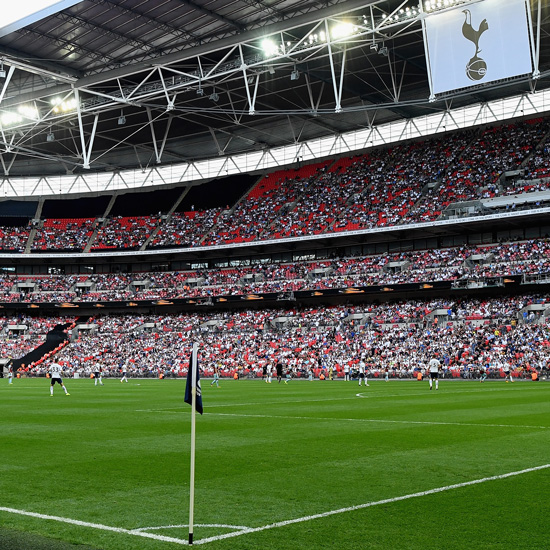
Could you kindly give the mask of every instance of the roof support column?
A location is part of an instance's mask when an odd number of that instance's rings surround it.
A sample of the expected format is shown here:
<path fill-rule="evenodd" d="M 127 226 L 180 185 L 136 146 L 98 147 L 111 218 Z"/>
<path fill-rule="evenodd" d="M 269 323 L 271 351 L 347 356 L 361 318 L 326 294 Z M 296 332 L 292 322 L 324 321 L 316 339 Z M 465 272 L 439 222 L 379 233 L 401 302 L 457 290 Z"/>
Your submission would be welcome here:
<path fill-rule="evenodd" d="M 325 31 L 327 38 L 327 43 L 330 63 L 333 86 L 335 98 L 335 113 L 341 113 L 341 102 L 343 86 L 344 74 L 346 59 L 346 49 L 345 45 L 343 46 L 342 61 L 339 83 L 338 82 L 334 60 L 334 53 L 332 47 L 332 43 L 330 39 L 330 30 L 328 24 L 328 20 L 325 20 Z"/>
<path fill-rule="evenodd" d="M 84 169 L 90 169 L 90 160 L 93 148 L 93 145 L 96 133 L 99 114 L 95 114 L 93 126 L 88 146 L 86 146 L 85 134 L 84 131 L 82 114 L 80 104 L 80 95 L 78 89 L 74 87 L 74 93 L 76 104 L 78 122 L 81 141 L 83 164 Z"/>

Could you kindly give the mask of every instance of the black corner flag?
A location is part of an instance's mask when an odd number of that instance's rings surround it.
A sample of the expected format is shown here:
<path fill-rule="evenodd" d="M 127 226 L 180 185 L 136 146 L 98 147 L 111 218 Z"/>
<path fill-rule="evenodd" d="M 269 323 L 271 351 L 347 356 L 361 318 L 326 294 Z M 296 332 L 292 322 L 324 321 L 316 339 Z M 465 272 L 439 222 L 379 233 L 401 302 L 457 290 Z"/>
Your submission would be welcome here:
<path fill-rule="evenodd" d="M 201 414 L 203 414 L 203 409 L 201 389 L 200 379 L 199 375 L 198 356 L 197 348 L 194 346 L 192 355 L 189 362 L 189 367 L 187 377 L 184 401 L 192 406 L 193 401 L 192 397 L 193 388 L 196 388 L 195 410 Z"/>

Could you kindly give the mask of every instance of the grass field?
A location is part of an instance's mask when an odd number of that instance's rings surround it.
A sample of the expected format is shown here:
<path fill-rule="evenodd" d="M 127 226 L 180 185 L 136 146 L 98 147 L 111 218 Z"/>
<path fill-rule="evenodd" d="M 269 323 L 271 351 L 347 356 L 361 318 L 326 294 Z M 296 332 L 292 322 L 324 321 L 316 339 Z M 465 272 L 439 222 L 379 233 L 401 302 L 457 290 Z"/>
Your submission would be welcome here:
<path fill-rule="evenodd" d="M 354 383 L 293 381 L 288 384 L 222 380 L 219 389 L 202 380 L 205 415 L 198 416 L 194 544 L 209 550 L 415 549 L 542 549 L 550 547 L 550 383 L 441 381 L 439 391 L 429 391 L 427 381 L 373 381 L 367 389 Z M 132 380 L 127 384 L 108 379 L 102 388 L 87 380 L 65 380 L 71 396 L 65 397 L 58 385 L 52 399 L 46 379 L 17 379 L 12 386 L 0 379 L 0 550 L 70 549 L 146 550 L 175 548 L 187 543 L 189 499 L 190 407 L 183 402 L 185 380 Z"/>

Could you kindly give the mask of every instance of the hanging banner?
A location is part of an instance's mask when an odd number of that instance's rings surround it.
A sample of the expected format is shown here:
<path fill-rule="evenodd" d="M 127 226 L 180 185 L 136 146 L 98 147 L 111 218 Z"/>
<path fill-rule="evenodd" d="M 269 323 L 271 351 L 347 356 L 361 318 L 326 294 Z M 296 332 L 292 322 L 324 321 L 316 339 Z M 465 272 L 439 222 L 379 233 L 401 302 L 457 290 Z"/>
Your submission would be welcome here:
<path fill-rule="evenodd" d="M 430 74 L 432 95 L 531 73 L 533 69 L 531 55 L 529 26 L 525 0 L 484 0 L 441 13 L 427 14 L 424 20 L 424 36 L 426 44 L 427 63 Z"/>

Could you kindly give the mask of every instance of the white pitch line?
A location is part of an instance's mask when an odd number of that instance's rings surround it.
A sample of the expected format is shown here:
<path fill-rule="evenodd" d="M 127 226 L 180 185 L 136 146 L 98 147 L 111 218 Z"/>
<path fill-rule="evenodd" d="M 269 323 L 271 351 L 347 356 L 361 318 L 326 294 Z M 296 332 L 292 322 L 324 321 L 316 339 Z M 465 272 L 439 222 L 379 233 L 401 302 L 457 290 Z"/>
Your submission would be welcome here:
<path fill-rule="evenodd" d="M 512 388 L 509 386 L 493 387 L 487 388 L 487 386 L 482 386 L 478 385 L 478 389 L 458 390 L 448 390 L 446 385 L 444 392 L 443 390 L 441 394 L 449 395 L 478 394 L 485 394 L 491 392 L 509 392 Z M 388 397 L 424 397 L 426 393 L 402 394 L 404 393 L 397 394 L 371 393 L 372 390 L 366 390 L 365 392 L 357 393 L 356 396 L 363 398 Z M 521 391 L 525 391 L 525 386 Z M 533 390 L 529 389 L 528 391 L 533 391 Z"/>
<path fill-rule="evenodd" d="M 384 504 L 388 504 L 470 486 L 496 480 L 504 479 L 549 468 L 550 464 L 543 465 L 522 470 L 460 483 L 409 494 L 325 512 L 270 524 L 253 528 L 244 528 L 237 531 L 193 541 L 197 545 L 216 541 L 287 526 L 368 508 Z M 84 527 L 89 527 L 97 529 L 147 538 L 184 545 L 189 545 L 187 540 L 148 533 L 141 530 L 142 528 L 132 530 L 83 521 L 57 516 L 42 514 L 6 507 L 0 507 L 0 511 L 41 519 L 51 520 Z M 153 531 L 154 527 L 148 527 Z"/>
<path fill-rule="evenodd" d="M 324 403 L 334 401 L 354 400 L 358 397 L 367 397 L 360 394 L 357 394 L 350 396 L 326 399 L 294 399 L 273 401 L 255 402 L 249 402 L 247 403 L 241 402 L 218 404 L 210 404 L 208 408 L 246 407 L 251 406 L 264 406 L 286 404 L 315 403 L 318 402 Z M 134 412 L 156 412 L 175 413 L 188 412 L 190 408 L 186 405 L 181 407 L 175 407 L 155 409 L 139 409 Z M 367 396 L 370 398 L 385 397 L 410 397 L 423 395 L 425 394 L 415 394 L 411 395 L 401 394 L 388 394 L 378 393 Z M 465 392 L 446 392 L 446 394 L 453 393 L 467 393 Z M 487 390 L 490 391 L 498 391 L 496 390 Z"/>
<path fill-rule="evenodd" d="M 184 545 L 188 544 L 187 540 L 133 530 L 116 527 L 100 524 L 81 521 L 63 517 L 36 513 L 7 507 L 0 507 L 0 511 L 41 519 L 50 520 L 85 527 L 90 527 L 96 529 L 147 538 Z"/>
<path fill-rule="evenodd" d="M 209 405 L 209 408 L 221 408 L 243 406 L 261 406 L 285 404 L 291 404 L 321 402 L 351 400 L 356 398 L 356 396 L 350 396 L 348 397 L 330 399 L 316 399 L 294 400 L 286 400 L 258 402 L 252 402 L 244 403 L 244 402 L 220 404 L 213 404 Z M 143 409 L 137 410 L 134 412 L 175 412 L 173 413 L 187 412 L 190 408 L 186 405 L 181 407 L 173 407 L 162 409 Z"/>
<path fill-rule="evenodd" d="M 345 418 L 325 417 L 311 416 L 313 417 L 301 416 L 271 415 L 251 414 L 227 413 L 205 413 L 203 414 L 210 416 L 248 417 L 255 418 L 272 418 L 285 419 L 308 420 L 333 421 L 365 422 L 372 423 L 418 424 L 419 425 L 443 425 L 454 426 L 477 427 L 521 428 L 544 429 L 550 429 L 550 426 L 522 425 L 496 424 L 485 424 L 467 423 L 453 422 L 431 421 L 394 420 L 382 419 Z"/>
<path fill-rule="evenodd" d="M 174 525 L 156 526 L 145 527 L 133 529 L 132 532 L 136 533 L 137 532 L 147 531 L 154 530 L 173 529 L 178 528 L 188 528 L 190 524 L 182 524 L 178 525 Z M 194 524 L 194 527 L 213 528 L 220 528 L 238 530 L 245 530 L 250 528 L 246 526 L 242 526 L 223 524 Z"/>
<path fill-rule="evenodd" d="M 377 398 L 400 397 L 406 398 L 419 397 L 425 397 L 426 393 L 396 394 L 376 393 L 372 390 L 367 392 L 368 395 L 363 392 L 350 396 L 326 399 L 304 399 L 300 400 L 296 399 L 282 400 L 275 401 L 226 403 L 222 404 L 209 404 L 209 409 L 216 408 L 258 406 L 264 406 L 284 404 L 291 404 L 339 401 L 356 399 L 357 397 L 370 399 Z M 476 393 L 485 394 L 489 392 L 499 392 L 510 391 L 510 386 L 499 388 L 484 389 L 488 386 L 474 390 L 445 390 L 444 395 L 460 395 L 468 393 Z M 149 413 L 153 412 L 178 413 L 185 412 L 189 410 L 188 406 L 173 407 L 162 409 L 139 409 L 134 412 L 145 412 Z"/>
<path fill-rule="evenodd" d="M 254 533 L 318 519 L 377 506 L 379 505 L 388 504 L 447 491 L 496 480 L 506 479 L 506 478 L 549 468 L 550 464 L 546 464 L 541 466 L 535 467 L 500 475 L 488 477 L 471 481 L 437 488 L 429 490 L 363 504 L 339 509 L 317 514 L 274 523 L 263 526 L 206 538 L 195 541 L 194 544 L 205 544 L 216 541 L 235 537 L 250 533 Z"/>

